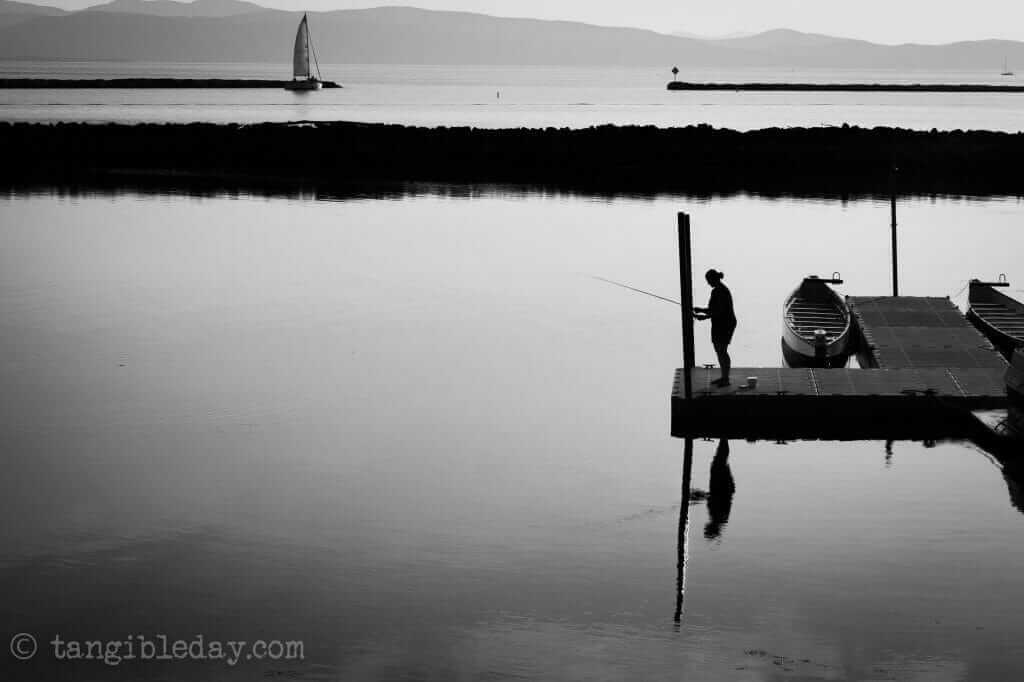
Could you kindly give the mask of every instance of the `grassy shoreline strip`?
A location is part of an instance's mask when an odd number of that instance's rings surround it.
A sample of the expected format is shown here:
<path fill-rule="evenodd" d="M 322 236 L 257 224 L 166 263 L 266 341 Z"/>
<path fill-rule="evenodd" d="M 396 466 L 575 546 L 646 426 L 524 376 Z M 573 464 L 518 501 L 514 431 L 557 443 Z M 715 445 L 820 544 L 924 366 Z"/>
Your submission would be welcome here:
<path fill-rule="evenodd" d="M 897 193 L 989 195 L 1024 195 L 1024 134 L 981 131 L 918 131 L 890 128 L 839 127 L 772 129 L 741 132 L 702 125 L 680 128 L 602 126 L 584 129 L 524 129 L 421 128 L 381 124 L 303 122 L 290 124 L 58 124 L 0 123 L 0 180 L 62 183 L 100 175 L 169 172 L 194 175 L 286 178 L 305 183 L 398 182 L 494 183 L 538 185 L 585 191 L 707 193 L 751 192 L 827 195 Z"/>

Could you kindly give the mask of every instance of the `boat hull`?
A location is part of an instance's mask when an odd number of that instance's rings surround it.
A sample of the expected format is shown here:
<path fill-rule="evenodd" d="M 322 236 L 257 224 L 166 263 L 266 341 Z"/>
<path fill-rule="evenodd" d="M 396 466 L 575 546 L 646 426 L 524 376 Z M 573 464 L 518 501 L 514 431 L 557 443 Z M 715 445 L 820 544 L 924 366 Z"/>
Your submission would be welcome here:
<path fill-rule="evenodd" d="M 846 348 L 833 344 L 827 347 L 827 353 L 823 359 L 815 354 L 813 347 L 807 347 L 802 350 L 795 350 L 793 346 L 799 346 L 801 342 L 794 339 L 788 339 L 784 337 L 781 342 L 783 357 L 786 366 L 792 368 L 814 367 L 819 368 L 842 368 L 847 366 L 852 355 L 846 343 Z"/>
<path fill-rule="evenodd" d="M 1012 355 L 1016 349 L 1024 347 L 1024 304 L 1000 292 L 993 287 L 979 281 L 972 281 L 970 285 L 968 319 L 988 340 L 1008 358 Z"/>
<path fill-rule="evenodd" d="M 1020 405 L 1024 405 L 1024 349 L 1019 349 L 1012 355 L 1011 362 L 1006 374 L 1006 380 L 1007 394 L 1012 401 Z"/>
<path fill-rule="evenodd" d="M 314 91 L 322 89 L 323 85 L 321 81 L 317 80 L 302 80 L 298 81 L 293 81 L 285 85 L 285 89 L 291 91 Z"/>
<path fill-rule="evenodd" d="M 966 315 L 968 319 L 999 351 L 1005 355 L 1010 355 L 1015 348 L 1020 347 L 1020 340 L 1003 332 L 997 327 L 987 321 L 976 313 L 973 309 L 969 309 Z"/>
<path fill-rule="evenodd" d="M 789 367 L 845 367 L 853 350 L 849 307 L 841 297 L 825 283 L 815 278 L 807 278 L 787 299 L 784 307 L 782 347 L 784 359 Z M 825 332 L 824 344 L 815 339 L 815 331 L 820 328 Z"/>

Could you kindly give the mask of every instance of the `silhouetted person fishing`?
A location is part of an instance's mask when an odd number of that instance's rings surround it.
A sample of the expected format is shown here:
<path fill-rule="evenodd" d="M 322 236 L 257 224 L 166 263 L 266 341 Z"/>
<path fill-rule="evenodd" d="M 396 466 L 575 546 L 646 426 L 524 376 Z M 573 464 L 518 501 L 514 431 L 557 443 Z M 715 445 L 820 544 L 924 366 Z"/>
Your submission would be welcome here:
<path fill-rule="evenodd" d="M 731 359 L 727 351 L 737 324 L 731 293 L 723 283 L 724 273 L 710 268 L 705 274 L 705 278 L 712 290 L 707 308 L 694 307 L 693 312 L 695 318 L 699 320 L 711 319 L 711 335 L 712 343 L 720 365 L 722 376 L 710 383 L 717 386 L 728 386 L 731 367 Z"/>
<path fill-rule="evenodd" d="M 704 535 L 706 539 L 715 539 L 720 537 L 723 527 L 728 523 L 735 487 L 734 480 L 728 462 L 729 451 L 729 440 L 721 439 L 718 445 L 710 469 L 709 493 L 707 501 L 709 520 L 704 529 Z"/>

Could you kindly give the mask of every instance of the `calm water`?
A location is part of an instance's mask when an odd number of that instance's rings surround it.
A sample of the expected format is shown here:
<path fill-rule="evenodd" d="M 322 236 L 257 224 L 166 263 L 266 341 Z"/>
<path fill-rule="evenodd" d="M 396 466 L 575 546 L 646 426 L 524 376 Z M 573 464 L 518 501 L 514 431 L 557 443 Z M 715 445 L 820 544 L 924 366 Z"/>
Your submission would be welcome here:
<path fill-rule="evenodd" d="M 775 126 L 851 125 L 951 129 L 1024 130 L 1024 94 L 668 92 L 664 86 L 671 77 L 668 69 L 602 68 L 324 65 L 323 77 L 341 82 L 345 89 L 303 94 L 277 90 L 0 90 L 1 121 L 240 122 L 311 120 L 344 120 L 437 126 L 518 127 L 583 127 L 600 124 L 679 126 L 702 123 L 743 130 Z M 287 64 L 173 64 L 0 62 L 0 77 L 112 78 L 116 77 L 288 78 Z M 998 76 L 998 68 L 985 72 L 689 69 L 682 65 L 680 80 L 732 82 L 1000 83 L 1019 83 L 1019 78 Z"/>
<path fill-rule="evenodd" d="M 727 521 L 716 536 L 704 501 L 690 507 L 683 623 L 674 626 L 683 446 L 668 436 L 670 376 L 680 357 L 677 307 L 590 279 L 594 274 L 676 296 L 675 211 L 693 214 L 696 269 L 724 269 L 741 317 L 734 353 L 737 365 L 778 365 L 781 301 L 803 273 L 842 271 L 848 294 L 886 293 L 888 282 L 888 204 L 745 197 L 606 200 L 484 188 L 426 191 L 399 197 L 330 201 L 161 195 L 4 195 L 0 201 L 0 442 L 7 474 L 1 478 L 3 632 L 90 639 L 165 634 L 172 638 L 303 640 L 306 660 L 286 663 L 54 663 L 46 649 L 31 664 L 4 658 L 3 679 L 551 679 L 805 679 L 990 680 L 1019 678 L 1024 667 L 1024 519 L 997 464 L 969 444 L 897 442 L 888 457 L 883 442 L 732 443 L 728 464 L 736 487 Z M 904 293 L 957 296 L 968 277 L 1006 274 L 1016 286 L 1024 283 L 1021 200 L 917 199 L 900 204 Z M 698 442 L 692 487 L 707 491 L 716 443 Z M 697 362 L 714 357 L 703 329 Z"/>

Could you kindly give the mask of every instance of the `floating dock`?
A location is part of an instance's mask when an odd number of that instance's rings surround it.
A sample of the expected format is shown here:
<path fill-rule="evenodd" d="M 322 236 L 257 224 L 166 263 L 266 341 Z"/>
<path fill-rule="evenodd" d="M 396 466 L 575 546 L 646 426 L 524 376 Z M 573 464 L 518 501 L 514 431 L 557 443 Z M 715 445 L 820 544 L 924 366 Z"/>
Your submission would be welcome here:
<path fill-rule="evenodd" d="M 720 373 L 712 369 L 691 369 L 692 398 L 686 399 L 684 391 L 684 370 L 677 370 L 672 396 L 672 434 L 681 437 L 717 436 L 721 437 L 869 439 L 917 438 L 930 439 L 964 437 L 976 428 L 970 410 L 1006 408 L 1005 360 L 947 298 L 878 296 L 847 298 L 857 328 L 861 368 L 828 369 L 796 368 L 732 368 L 733 386 L 718 389 L 709 383 Z M 746 388 L 746 377 L 757 376 L 757 388 Z"/>
<path fill-rule="evenodd" d="M 887 369 L 906 368 L 993 368 L 1005 373 L 1007 363 L 994 346 L 977 330 L 948 298 L 930 297 L 847 297 L 847 302 L 860 333 L 858 359 L 862 367 Z"/>
<path fill-rule="evenodd" d="M 693 397 L 686 401 L 683 391 L 683 369 L 677 370 L 672 394 L 672 435 L 692 437 L 874 439 L 956 438 L 969 433 L 974 424 L 960 419 L 972 410 L 1004 408 L 1007 404 L 1004 379 L 1005 369 L 979 368 L 880 369 L 732 368 L 733 386 L 716 388 L 709 383 L 720 374 L 717 369 L 692 369 Z M 757 388 L 745 388 L 747 376 L 757 376 Z"/>

